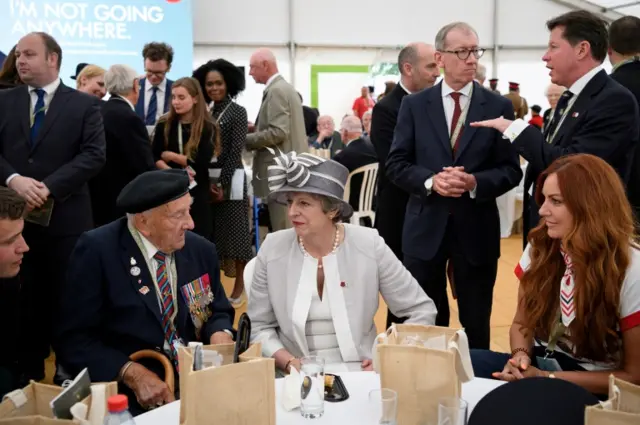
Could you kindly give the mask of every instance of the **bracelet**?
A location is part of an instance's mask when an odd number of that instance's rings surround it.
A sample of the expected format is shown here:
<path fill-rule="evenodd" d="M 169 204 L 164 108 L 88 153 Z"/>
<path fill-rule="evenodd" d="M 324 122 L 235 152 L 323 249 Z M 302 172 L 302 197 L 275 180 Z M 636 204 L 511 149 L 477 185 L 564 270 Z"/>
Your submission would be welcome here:
<path fill-rule="evenodd" d="M 134 362 L 133 361 L 129 361 L 123 366 L 118 376 L 118 381 L 123 382 L 124 382 L 124 377 L 127 370 L 132 366 Z"/>
<path fill-rule="evenodd" d="M 291 364 L 295 359 L 296 361 L 296 357 L 293 357 L 289 359 L 285 365 L 284 371 L 287 372 L 289 371 L 289 368 Z"/>
<path fill-rule="evenodd" d="M 522 352 L 526 354 L 529 357 L 531 357 L 530 353 L 529 355 L 529 350 L 525 348 L 517 348 L 511 351 L 511 358 L 513 358 L 518 352 Z"/>

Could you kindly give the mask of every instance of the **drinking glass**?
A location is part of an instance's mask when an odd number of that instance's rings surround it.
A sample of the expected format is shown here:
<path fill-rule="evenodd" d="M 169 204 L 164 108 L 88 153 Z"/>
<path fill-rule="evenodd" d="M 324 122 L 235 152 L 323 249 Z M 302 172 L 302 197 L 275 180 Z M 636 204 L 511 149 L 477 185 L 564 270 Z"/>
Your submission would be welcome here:
<path fill-rule="evenodd" d="M 310 356 L 301 358 L 301 367 L 300 374 L 302 378 L 301 393 L 301 404 L 300 409 L 302 417 L 313 419 L 322 417 L 324 410 L 324 369 L 325 363 L 323 358 L 316 356 Z"/>
<path fill-rule="evenodd" d="M 383 389 L 370 391 L 369 396 L 369 401 L 373 412 L 378 421 L 378 425 L 396 425 L 397 415 L 397 392 L 393 390 L 385 388 L 381 388 Z"/>
<path fill-rule="evenodd" d="M 454 397 L 450 398 L 444 398 L 439 400 L 438 411 L 438 425 L 467 425 L 467 416 L 468 406 L 467 402 L 459 398 Z"/>

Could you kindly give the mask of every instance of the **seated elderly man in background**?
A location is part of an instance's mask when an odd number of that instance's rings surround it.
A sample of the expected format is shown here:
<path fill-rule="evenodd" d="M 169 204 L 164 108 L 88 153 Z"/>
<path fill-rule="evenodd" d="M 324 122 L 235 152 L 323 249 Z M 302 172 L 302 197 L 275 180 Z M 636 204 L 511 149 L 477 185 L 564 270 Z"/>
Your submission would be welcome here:
<path fill-rule="evenodd" d="M 0 353 L 0 399 L 8 392 L 27 385 L 28 383 L 21 371 L 20 362 L 20 338 L 23 334 L 21 330 L 23 313 L 20 308 L 20 281 L 17 277 L 20 269 L 23 256 L 29 249 L 22 235 L 24 224 L 24 216 L 26 209 L 26 200 L 11 189 L 0 186 L 0 321 L 3 326 L 3 341 L 16 345 L 11 348 L 7 346 Z"/>
<path fill-rule="evenodd" d="M 269 234 L 258 253 L 248 306 L 253 328 L 252 342 L 261 342 L 264 357 L 274 357 L 277 368 L 287 373 L 290 367 L 300 368 L 300 356 L 315 355 L 325 358 L 327 373 L 354 370 L 372 370 L 372 350 L 376 334 L 374 319 L 381 294 L 392 312 L 399 317 L 407 317 L 407 323 L 434 324 L 436 315 L 435 305 L 374 229 L 341 223 L 354 212 L 350 205 L 342 200 L 348 170 L 339 163 L 308 154 L 276 156 L 276 165 L 269 168 L 270 197 L 277 202 L 288 204 L 288 215 L 294 228 Z"/>
<path fill-rule="evenodd" d="M 370 140 L 363 135 L 362 124 L 358 117 L 349 115 L 345 117 L 342 122 L 340 130 L 341 137 L 345 144 L 345 148 L 335 155 L 334 160 L 347 168 L 350 173 L 359 168 L 371 164 L 378 163 L 377 155 L 374 147 Z M 359 200 L 363 178 L 362 173 L 352 176 L 350 186 L 349 203 L 354 210 L 358 210 L 359 206 Z M 374 223 L 370 223 L 371 228 Z"/>
<path fill-rule="evenodd" d="M 333 158 L 340 150 L 344 148 L 344 145 L 340 135 L 335 129 L 335 124 L 333 118 L 328 115 L 323 115 L 318 117 L 317 124 L 317 133 L 308 138 L 309 146 L 316 149 L 326 149 L 330 150 L 330 157 Z"/>
<path fill-rule="evenodd" d="M 159 362 L 131 362 L 129 356 L 140 350 L 150 349 L 164 354 L 177 365 L 177 349 L 195 340 L 206 344 L 232 343 L 234 310 L 229 303 L 219 279 L 218 258 L 213 244 L 190 231 L 194 225 L 189 212 L 192 201 L 189 191 L 189 177 L 185 170 L 156 170 L 140 175 L 124 188 L 117 201 L 128 216 L 86 233 L 80 238 L 70 259 L 67 283 L 63 289 L 55 350 L 60 362 L 68 373 L 76 374 L 86 367 L 93 382 L 119 380 L 121 393 L 128 395 L 131 413 L 140 414 L 143 408 L 151 408 L 175 400 L 162 379 L 163 371 Z"/>
<path fill-rule="evenodd" d="M 144 172 L 156 169 L 155 163 L 147 130 L 142 120 L 137 114 L 134 106 L 137 102 L 140 92 L 139 81 L 136 71 L 127 65 L 114 65 L 109 68 L 104 77 L 106 89 L 110 95 L 110 100 L 101 104 L 101 112 L 103 119 L 107 150 L 106 154 L 107 158 L 105 166 L 101 170 L 99 174 L 90 181 L 90 188 L 94 221 L 96 227 L 106 224 L 124 216 L 124 211 L 119 211 L 116 205 L 116 199 L 123 188 L 136 177 Z"/>

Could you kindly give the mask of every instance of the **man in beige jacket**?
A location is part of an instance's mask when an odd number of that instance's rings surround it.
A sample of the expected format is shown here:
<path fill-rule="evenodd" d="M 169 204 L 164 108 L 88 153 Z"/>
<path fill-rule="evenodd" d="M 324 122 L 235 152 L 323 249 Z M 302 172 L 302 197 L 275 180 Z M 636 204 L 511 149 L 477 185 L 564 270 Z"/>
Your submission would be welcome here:
<path fill-rule="evenodd" d="M 246 146 L 247 150 L 254 152 L 253 171 L 253 188 L 256 196 L 265 199 L 269 193 L 267 178 L 267 167 L 273 164 L 274 155 L 267 148 L 275 151 L 276 155 L 293 151 L 298 153 L 308 152 L 308 147 L 301 101 L 294 87 L 286 81 L 279 73 L 276 59 L 273 53 L 267 49 L 260 49 L 251 56 L 250 63 L 250 74 L 258 84 L 266 84 L 254 132 L 247 135 Z M 290 227 L 290 223 L 287 217 L 287 207 L 270 201 L 268 205 L 273 232 Z"/>

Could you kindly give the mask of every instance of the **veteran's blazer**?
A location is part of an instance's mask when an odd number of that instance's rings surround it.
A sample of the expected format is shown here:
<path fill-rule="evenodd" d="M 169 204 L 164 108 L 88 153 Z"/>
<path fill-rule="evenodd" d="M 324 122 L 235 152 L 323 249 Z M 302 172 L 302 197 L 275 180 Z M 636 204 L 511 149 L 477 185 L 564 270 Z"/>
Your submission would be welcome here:
<path fill-rule="evenodd" d="M 153 280 L 142 253 L 129 231 L 126 217 L 85 233 L 81 236 L 69 261 L 68 275 L 61 299 L 60 320 L 56 327 L 57 335 L 55 348 L 57 359 L 69 374 L 74 376 L 87 366 L 92 382 L 103 382 L 114 381 L 132 353 L 145 348 L 162 352 L 165 340 L 159 303 Z M 185 246 L 174 253 L 176 265 L 178 289 L 174 299 L 178 306 L 178 312 L 174 321 L 179 335 L 186 344 L 191 341 L 202 341 L 207 345 L 214 332 L 233 329 L 234 310 L 228 301 L 220 281 L 218 259 L 214 244 L 187 230 Z M 181 287 L 208 277 L 213 299 L 209 305 L 211 314 L 198 336 Z"/>
<path fill-rule="evenodd" d="M 398 317 L 408 317 L 406 323 L 430 325 L 435 324 L 436 310 L 435 305 L 374 229 L 345 224 L 345 238 L 334 254 L 324 257 L 323 266 L 325 277 L 323 297 L 328 297 L 340 350 L 344 362 L 357 362 L 372 358 L 372 347 L 377 334 L 374 319 L 379 303 L 379 293 L 383 297 L 390 310 Z M 294 228 L 268 234 L 257 256 L 254 275 L 249 298 L 248 313 L 252 321 L 252 342 L 262 342 L 263 356 L 270 357 L 282 347 L 296 357 L 309 354 L 305 331 L 305 326 L 311 302 L 312 290 L 316 290 L 317 261 L 311 257 L 305 258 L 298 244 Z"/>

